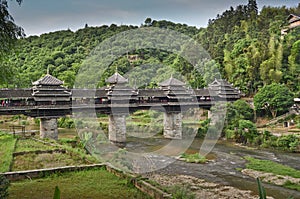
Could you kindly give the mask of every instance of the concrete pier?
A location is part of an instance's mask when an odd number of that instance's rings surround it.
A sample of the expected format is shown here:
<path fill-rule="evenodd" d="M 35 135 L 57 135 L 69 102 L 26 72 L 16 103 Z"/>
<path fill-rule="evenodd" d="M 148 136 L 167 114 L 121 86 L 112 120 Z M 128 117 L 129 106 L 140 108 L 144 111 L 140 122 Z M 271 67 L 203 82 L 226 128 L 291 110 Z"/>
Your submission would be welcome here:
<path fill-rule="evenodd" d="M 109 139 L 110 141 L 118 146 L 125 146 L 126 142 L 126 114 L 113 114 L 109 115 Z"/>
<path fill-rule="evenodd" d="M 43 138 L 48 138 L 57 140 L 58 138 L 57 118 L 40 118 L 40 138 L 45 139 Z"/>
<path fill-rule="evenodd" d="M 165 138 L 178 139 L 182 139 L 182 113 L 180 112 L 165 112 L 164 115 L 164 136 Z"/>

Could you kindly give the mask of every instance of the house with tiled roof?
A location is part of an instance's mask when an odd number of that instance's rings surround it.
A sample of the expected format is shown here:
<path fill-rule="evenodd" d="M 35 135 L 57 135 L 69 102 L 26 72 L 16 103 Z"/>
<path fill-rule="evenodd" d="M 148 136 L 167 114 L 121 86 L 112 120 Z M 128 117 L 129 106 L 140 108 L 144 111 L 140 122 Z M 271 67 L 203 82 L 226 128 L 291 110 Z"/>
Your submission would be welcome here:
<path fill-rule="evenodd" d="M 290 29 L 300 26 L 300 17 L 296 15 L 292 14 L 290 14 L 287 19 L 288 19 L 289 25 L 289 29 Z"/>
<path fill-rule="evenodd" d="M 290 30 L 299 26 L 300 26 L 300 16 L 298 16 L 294 14 L 290 14 L 287 19 L 289 24 L 286 28 L 282 29 L 281 32 L 282 35 L 286 35 L 289 31 Z"/>

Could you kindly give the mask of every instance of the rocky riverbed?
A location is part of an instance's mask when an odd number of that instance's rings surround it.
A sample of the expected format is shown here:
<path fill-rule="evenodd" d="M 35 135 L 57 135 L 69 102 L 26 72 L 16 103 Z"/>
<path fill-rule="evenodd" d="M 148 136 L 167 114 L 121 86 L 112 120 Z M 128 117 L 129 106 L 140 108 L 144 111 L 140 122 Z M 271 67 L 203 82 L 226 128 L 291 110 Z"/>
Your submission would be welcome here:
<path fill-rule="evenodd" d="M 211 199 L 226 199 L 239 198 L 256 199 L 259 197 L 251 191 L 247 190 L 241 190 L 231 186 L 224 186 L 216 183 L 208 182 L 203 179 L 200 179 L 192 176 L 184 175 L 161 175 L 155 174 L 148 177 L 155 181 L 164 187 L 177 187 L 186 188 L 189 194 L 195 195 L 195 198 L 204 199 L 202 198 Z"/>

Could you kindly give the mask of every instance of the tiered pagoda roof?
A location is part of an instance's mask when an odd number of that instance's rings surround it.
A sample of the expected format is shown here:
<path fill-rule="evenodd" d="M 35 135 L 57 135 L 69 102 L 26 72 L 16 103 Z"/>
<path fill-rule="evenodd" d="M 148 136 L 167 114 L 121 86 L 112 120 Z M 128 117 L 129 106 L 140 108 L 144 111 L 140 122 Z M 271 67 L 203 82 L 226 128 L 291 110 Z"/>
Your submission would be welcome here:
<path fill-rule="evenodd" d="M 218 96 L 221 98 L 237 99 L 240 98 L 240 93 L 238 89 L 234 88 L 232 84 L 231 84 L 225 80 L 221 79 L 215 79 L 208 87 L 210 91 L 213 95 Z"/>
<path fill-rule="evenodd" d="M 186 84 L 183 82 L 171 76 L 170 78 L 160 83 L 159 84 L 160 88 L 164 91 L 164 93 L 168 99 L 172 100 L 176 100 L 178 101 L 191 99 L 191 94 L 186 87 Z"/>
<path fill-rule="evenodd" d="M 32 92 L 32 96 L 33 96 L 35 101 L 68 101 L 70 100 L 71 92 L 66 89 L 62 85 L 64 82 L 56 78 L 49 74 L 48 74 L 31 84 L 33 84 Z"/>
<path fill-rule="evenodd" d="M 138 94 L 138 91 L 126 85 L 127 82 L 128 84 L 128 79 L 127 79 L 121 75 L 117 72 L 115 72 L 112 76 L 107 79 L 106 82 L 110 84 L 110 85 L 108 89 L 106 89 L 107 93 L 108 99 L 114 102 L 120 103 L 119 102 L 125 101 L 125 102 L 131 99 L 136 99 Z"/>

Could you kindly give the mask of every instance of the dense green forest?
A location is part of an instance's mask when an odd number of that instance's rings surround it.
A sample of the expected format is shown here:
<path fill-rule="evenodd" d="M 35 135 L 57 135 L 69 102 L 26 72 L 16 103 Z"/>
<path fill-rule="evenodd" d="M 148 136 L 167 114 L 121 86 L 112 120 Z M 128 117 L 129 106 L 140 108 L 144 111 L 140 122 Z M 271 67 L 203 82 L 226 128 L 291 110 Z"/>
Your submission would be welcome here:
<path fill-rule="evenodd" d="M 212 60 L 201 63 L 209 72 L 204 75 L 197 71 L 178 54 L 158 49 L 142 49 L 134 50 L 117 59 L 99 80 L 98 87 L 103 86 L 105 78 L 112 74 L 117 66 L 120 73 L 125 73 L 139 65 L 154 64 L 161 66 L 167 66 L 178 72 L 189 81 L 192 87 L 204 87 L 212 79 L 216 77 L 212 75 L 217 68 L 219 69 L 221 76 L 241 89 L 246 95 L 253 96 L 260 87 L 274 83 L 285 84 L 294 94 L 299 95 L 300 85 L 299 81 L 300 65 L 300 27 L 290 30 L 287 35 L 281 37 L 281 30 L 288 25 L 287 18 L 289 14 L 300 14 L 300 5 L 294 8 L 278 7 L 265 7 L 259 12 L 255 0 L 249 0 L 248 5 L 240 5 L 235 8 L 231 7 L 214 19 L 209 20 L 207 28 L 198 28 L 189 26 L 185 24 L 178 24 L 163 20 L 158 21 L 147 18 L 141 26 L 122 25 L 118 26 L 114 24 L 97 27 L 90 27 L 86 24 L 85 28 L 75 31 L 65 30 L 19 39 L 16 48 L 7 61 L 2 63 L 0 83 L 0 87 L 30 87 L 32 82 L 44 75 L 48 69 L 51 74 L 63 80 L 66 87 L 73 87 L 76 76 L 83 62 L 89 55 L 93 49 L 106 39 L 121 32 L 146 27 L 155 27 L 174 30 L 184 34 L 198 41 L 211 56 Z M 145 86 L 151 87 L 156 86 L 159 79 L 150 79 L 151 83 Z M 133 61 L 128 59 L 128 55 L 135 55 L 139 58 Z M 139 78 L 147 78 L 147 70 Z M 160 35 L 156 39 L 161 40 L 166 39 Z"/>

